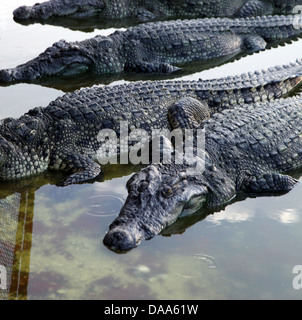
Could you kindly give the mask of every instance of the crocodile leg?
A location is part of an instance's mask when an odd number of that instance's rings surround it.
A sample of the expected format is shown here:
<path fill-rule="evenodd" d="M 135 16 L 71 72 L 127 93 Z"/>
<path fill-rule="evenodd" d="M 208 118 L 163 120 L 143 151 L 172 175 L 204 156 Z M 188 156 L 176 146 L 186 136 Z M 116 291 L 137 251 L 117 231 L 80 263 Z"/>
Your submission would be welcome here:
<path fill-rule="evenodd" d="M 202 121 L 206 120 L 210 118 L 210 111 L 208 105 L 204 102 L 199 101 L 191 97 L 186 97 L 179 100 L 169 108 L 168 112 L 168 116 L 170 124 L 173 129 L 182 128 L 180 129 L 191 128 L 195 128 L 199 127 Z"/>
<path fill-rule="evenodd" d="M 258 16 L 267 15 L 271 15 L 274 13 L 274 9 L 272 4 L 267 2 L 265 2 L 258 0 L 250 0 L 245 3 L 238 12 L 237 11 L 236 17 L 240 18 Z"/>
<path fill-rule="evenodd" d="M 261 36 L 255 35 L 249 35 L 244 38 L 244 44 L 246 48 L 250 52 L 257 52 L 265 49 L 267 45 L 267 43 Z"/>
<path fill-rule="evenodd" d="M 141 73 L 157 73 L 161 74 L 165 73 L 172 73 L 177 71 L 181 69 L 179 68 L 167 63 L 156 63 L 141 61 L 138 62 L 134 64 L 129 64 L 125 66 L 125 70 L 127 71 L 131 71 Z"/>
<path fill-rule="evenodd" d="M 156 15 L 151 12 L 148 10 L 144 8 L 140 8 L 137 13 L 136 16 L 137 17 L 139 21 L 144 22 L 145 22 L 149 21 L 154 20 L 156 19 Z"/>
<path fill-rule="evenodd" d="M 241 189 L 245 192 L 251 193 L 268 192 L 276 193 L 281 192 L 288 192 L 296 185 L 297 181 L 293 178 L 287 175 L 275 173 L 265 173 L 257 176 L 251 175 L 253 176 L 246 176 L 243 181 L 241 185 Z"/>
<path fill-rule="evenodd" d="M 63 171 L 72 172 L 74 173 L 69 176 L 60 182 L 58 186 L 67 186 L 67 185 L 79 183 L 94 179 L 96 177 L 101 173 L 101 169 L 100 165 L 93 161 L 90 157 L 77 154 L 71 154 L 66 156 L 60 164 L 59 169 Z M 56 168 L 54 165 L 54 169 Z"/>

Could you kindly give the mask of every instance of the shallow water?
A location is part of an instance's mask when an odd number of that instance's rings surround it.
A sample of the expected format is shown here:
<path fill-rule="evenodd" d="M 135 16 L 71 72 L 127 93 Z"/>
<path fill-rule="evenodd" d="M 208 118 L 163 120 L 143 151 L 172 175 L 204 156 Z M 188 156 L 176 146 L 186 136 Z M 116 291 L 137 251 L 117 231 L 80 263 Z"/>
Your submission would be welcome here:
<path fill-rule="evenodd" d="M 0 203 L 1 216 L 0 231 L 2 240 L 15 241 L 17 250 L 11 249 L 12 256 L 6 258 L 12 265 L 9 275 L 10 292 L 0 289 L 0 299 L 135 299 L 302 299 L 302 290 L 293 289 L 293 266 L 302 264 L 302 206 L 301 201 L 302 187 L 299 183 L 290 193 L 277 197 L 264 197 L 239 201 L 227 206 L 224 210 L 205 217 L 205 212 L 199 212 L 178 222 L 163 234 L 149 241 L 142 242 L 137 248 L 125 254 L 117 254 L 110 251 L 101 243 L 110 223 L 118 213 L 127 195 L 125 185 L 134 168 L 124 167 L 110 167 L 105 170 L 103 178 L 96 183 L 58 188 L 50 178 L 38 178 L 28 183 L 33 187 L 0 185 L 1 198 L 13 192 L 19 192 Z M 12 18 L 12 11 L 21 4 L 33 4 L 37 1 L 11 0 L 1 5 L 0 20 L 0 68 L 13 67 L 36 56 L 54 42 L 63 38 L 70 41 L 81 40 L 99 34 L 109 35 L 114 29 L 96 30 L 90 33 L 75 31 L 60 27 L 36 24 L 25 26 L 15 23 Z M 181 77 L 186 79 L 213 78 L 246 72 L 286 63 L 301 56 L 302 40 L 214 68 Z M 32 107 L 44 106 L 70 88 L 66 86 L 51 88 L 38 85 L 19 84 L 11 87 L 0 87 L 0 118 L 19 116 Z M 117 83 L 130 79 L 121 77 Z"/>

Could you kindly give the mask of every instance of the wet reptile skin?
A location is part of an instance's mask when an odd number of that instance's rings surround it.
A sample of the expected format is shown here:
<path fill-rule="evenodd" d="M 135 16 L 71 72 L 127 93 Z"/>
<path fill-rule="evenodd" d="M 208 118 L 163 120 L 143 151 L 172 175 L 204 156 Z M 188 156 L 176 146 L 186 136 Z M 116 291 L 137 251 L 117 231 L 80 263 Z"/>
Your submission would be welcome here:
<path fill-rule="evenodd" d="M 202 207 L 215 207 L 227 204 L 231 200 L 239 193 L 243 192 L 247 195 L 284 193 L 292 189 L 298 181 L 285 174 L 302 166 L 302 96 L 248 105 L 225 110 L 214 115 L 201 125 L 205 130 L 205 165 L 204 170 L 195 175 L 189 175 L 188 170 L 193 166 L 185 161 L 184 164 L 165 164 L 151 165 L 132 176 L 127 185 L 129 195 L 119 215 L 112 223 L 104 239 L 104 244 L 113 250 L 120 251 L 128 250 L 138 245 L 141 240 L 150 239 L 160 233 L 162 229 L 171 224 L 182 214 L 189 210 L 192 213 Z"/>
<path fill-rule="evenodd" d="M 79 42 L 68 42 L 61 40 L 32 60 L 15 68 L 0 70 L 0 83 L 29 82 L 51 76 L 58 76 L 84 73 L 101 74 L 113 74 L 123 72 L 152 73 L 168 73 L 176 71 L 186 63 L 197 61 L 205 61 L 218 58 L 230 59 L 237 55 L 255 52 L 266 48 L 268 43 L 282 42 L 293 38 L 301 34 L 301 29 L 294 27 L 294 19 L 301 16 L 265 16 L 253 18 L 230 19 L 226 18 L 186 20 L 148 23 L 129 28 L 125 31 L 117 31 L 107 37 L 99 36 Z"/>
<path fill-rule="evenodd" d="M 167 81 L 139 82 L 113 86 L 96 86 L 68 93 L 52 102 L 45 108 L 34 108 L 18 119 L 7 118 L 1 121 L 0 130 L 0 179 L 7 180 L 21 178 L 39 173 L 48 169 L 65 171 L 72 173 L 63 184 L 76 183 L 92 179 L 100 173 L 101 169 L 100 165 L 94 161 L 101 143 L 96 138 L 101 129 L 111 129 L 119 134 L 120 123 L 121 119 L 129 122 L 129 130 L 140 128 L 145 130 L 149 133 L 153 128 L 161 128 L 173 129 L 173 117 L 175 117 L 175 106 L 183 99 L 192 99 L 197 107 L 203 109 L 206 104 L 210 114 L 245 103 L 251 103 L 270 100 L 285 96 L 301 81 L 302 71 L 302 62 L 300 60 L 292 64 L 272 68 L 266 71 L 244 74 L 239 76 L 203 81 Z M 183 109 L 188 115 L 188 125 L 190 125 L 191 110 Z M 168 116 L 172 109 L 170 120 Z"/>
<path fill-rule="evenodd" d="M 51 0 L 31 6 L 24 6 L 17 8 L 14 12 L 15 19 L 24 20 L 32 19 L 35 20 L 46 20 L 53 17 L 57 17 L 72 16 L 81 18 L 86 17 L 97 16 L 101 19 L 109 19 L 116 20 L 128 18 L 136 19 L 139 21 L 147 21 L 178 16 L 189 18 L 208 17 L 243 17 L 274 14 L 284 14 L 291 13 L 294 6 L 302 4 L 300 0 L 206 0 L 144 0 Z"/>

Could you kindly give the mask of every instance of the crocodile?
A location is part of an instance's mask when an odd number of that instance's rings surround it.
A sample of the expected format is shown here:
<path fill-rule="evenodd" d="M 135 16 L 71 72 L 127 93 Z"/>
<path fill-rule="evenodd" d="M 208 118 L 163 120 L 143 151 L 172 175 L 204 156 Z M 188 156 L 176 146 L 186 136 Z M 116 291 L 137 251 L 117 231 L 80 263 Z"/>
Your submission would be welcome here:
<path fill-rule="evenodd" d="M 191 18 L 232 17 L 245 17 L 276 14 L 291 14 L 295 6 L 302 4 L 302 0 L 222 0 L 218 1 L 208 0 L 172 0 L 151 0 L 67 0 L 51 0 L 42 3 L 38 3 L 33 6 L 22 6 L 13 11 L 13 15 L 16 20 L 39 20 L 46 21 L 51 18 L 58 17 L 70 17 L 91 19 L 93 17 L 97 17 L 100 21 L 104 20 L 115 20 L 130 19 L 141 22 L 151 21 L 176 17 Z"/>
<path fill-rule="evenodd" d="M 149 133 L 154 129 L 161 129 L 165 128 L 169 130 L 178 123 L 193 128 L 216 112 L 239 105 L 271 100 L 286 96 L 302 81 L 302 59 L 287 65 L 273 67 L 267 70 L 214 80 L 184 81 L 179 80 L 139 82 L 110 86 L 95 86 L 68 93 L 49 103 L 48 107 L 37 107 L 30 110 L 19 118 L 5 118 L 0 123 L 0 180 L 9 181 L 32 176 L 49 170 L 62 172 L 67 175 L 59 184 L 63 186 L 75 183 L 80 183 L 92 181 L 101 173 L 101 166 L 104 162 L 99 161 L 102 155 L 106 161 L 107 153 L 99 154 L 99 150 L 104 144 L 98 136 L 103 129 L 111 129 L 119 135 L 121 121 L 127 121 L 130 130 L 142 129 Z M 129 141 L 129 145 L 134 145 L 136 141 Z"/>
<path fill-rule="evenodd" d="M 252 195 L 276 195 L 288 192 L 296 185 L 297 181 L 289 175 L 290 171 L 298 169 L 302 166 L 302 95 L 296 97 L 240 106 L 233 109 L 227 109 L 219 113 L 214 114 L 211 118 L 203 122 L 199 128 L 205 130 L 205 144 L 203 156 L 196 156 L 196 140 L 194 147 L 195 152 L 184 156 L 183 164 L 176 164 L 174 160 L 169 164 L 152 164 L 132 176 L 127 182 L 128 196 L 118 216 L 111 224 L 103 240 L 104 244 L 110 249 L 116 251 L 127 251 L 137 246 L 141 241 L 150 239 L 157 235 L 166 227 L 172 224 L 180 217 L 191 214 L 200 208 L 218 207 L 226 204 L 239 194 Z M 172 144 L 163 151 L 173 150 Z M 194 174 L 190 173 L 190 169 L 199 170 Z"/>
<path fill-rule="evenodd" d="M 117 31 L 107 37 L 99 36 L 79 42 L 67 42 L 63 40 L 57 42 L 37 57 L 30 61 L 15 68 L 0 70 L 0 83 L 4 84 L 16 82 L 29 82 L 55 75 L 70 75 L 83 73 L 112 74 L 123 72 L 160 73 L 170 73 L 179 70 L 179 66 L 195 61 L 205 61 L 219 58 L 230 59 L 241 54 L 251 53 L 265 49 L 268 44 L 273 44 L 278 40 L 283 42 L 301 35 L 301 29 L 297 27 L 296 19 L 300 19 L 302 15 L 292 15 L 290 16 L 265 16 L 253 18 L 230 19 L 226 18 L 167 21 L 163 22 L 152 22 L 129 28 L 125 31 Z"/>

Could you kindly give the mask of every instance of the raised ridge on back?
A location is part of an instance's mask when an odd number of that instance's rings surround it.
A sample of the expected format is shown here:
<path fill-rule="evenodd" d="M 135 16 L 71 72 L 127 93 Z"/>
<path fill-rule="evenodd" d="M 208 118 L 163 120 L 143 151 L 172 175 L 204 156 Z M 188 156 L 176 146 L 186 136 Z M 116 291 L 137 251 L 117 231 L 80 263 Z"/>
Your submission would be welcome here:
<path fill-rule="evenodd" d="M 168 74 L 176 71 L 187 63 L 195 61 L 206 61 L 216 59 L 227 60 L 248 53 L 252 53 L 265 49 L 268 43 L 284 42 L 301 35 L 301 28 L 296 28 L 295 19 L 300 19 L 301 15 L 292 15 L 288 16 L 265 16 L 253 18 L 230 19 L 226 18 L 170 21 L 166 22 L 152 22 L 132 27 L 123 32 L 117 31 L 107 37 L 99 36 L 79 42 L 68 42 L 61 40 L 32 60 L 15 68 L 0 70 L 0 83 L 5 84 L 36 81 L 53 76 L 63 76 L 75 74 L 114 74 L 123 72 L 150 73 Z"/>
<path fill-rule="evenodd" d="M 0 179 L 5 180 L 12 180 L 37 174 L 48 169 L 53 170 L 65 171 L 71 174 L 62 184 L 67 184 L 84 182 L 95 178 L 101 171 L 101 166 L 97 161 L 102 143 L 98 138 L 100 132 L 104 129 L 114 130 L 119 137 L 121 121 L 127 121 L 130 130 L 137 129 L 143 129 L 149 134 L 154 129 L 164 129 L 173 130 L 183 117 L 188 126 L 196 126 L 203 120 L 195 114 L 200 112 L 206 117 L 227 108 L 233 108 L 237 105 L 262 101 L 268 101 L 286 96 L 301 82 L 302 70 L 302 63 L 300 59 L 288 65 L 271 68 L 267 71 L 251 73 L 238 76 L 206 81 L 162 81 L 138 82 L 112 86 L 96 86 L 75 91 L 58 98 L 50 103 L 46 108 L 34 108 L 18 119 L 9 118 L 1 120 L 0 129 Z"/>

